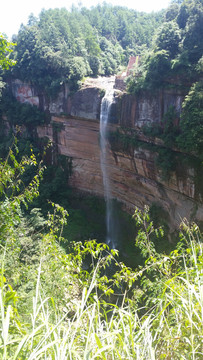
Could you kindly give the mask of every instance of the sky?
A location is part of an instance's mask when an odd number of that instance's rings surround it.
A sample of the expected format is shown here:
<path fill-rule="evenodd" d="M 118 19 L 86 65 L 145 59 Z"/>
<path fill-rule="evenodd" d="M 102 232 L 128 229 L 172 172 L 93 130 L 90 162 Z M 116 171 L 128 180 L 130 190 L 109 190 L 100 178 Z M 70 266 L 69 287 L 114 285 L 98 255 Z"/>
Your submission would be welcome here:
<path fill-rule="evenodd" d="M 59 8 L 64 7 L 70 10 L 72 3 L 76 6 L 83 6 L 88 8 L 92 6 L 96 6 L 98 3 L 102 4 L 104 0 L 82 0 L 80 1 L 66 0 L 4 0 L 0 8 L 0 33 L 4 33 L 10 39 L 13 34 L 17 34 L 21 24 L 26 25 L 28 20 L 29 15 L 33 13 L 37 18 L 42 8 L 46 9 L 53 8 Z M 129 8 L 147 12 L 156 11 L 166 8 L 169 4 L 171 0 L 107 0 L 106 2 L 115 5 L 125 6 Z"/>

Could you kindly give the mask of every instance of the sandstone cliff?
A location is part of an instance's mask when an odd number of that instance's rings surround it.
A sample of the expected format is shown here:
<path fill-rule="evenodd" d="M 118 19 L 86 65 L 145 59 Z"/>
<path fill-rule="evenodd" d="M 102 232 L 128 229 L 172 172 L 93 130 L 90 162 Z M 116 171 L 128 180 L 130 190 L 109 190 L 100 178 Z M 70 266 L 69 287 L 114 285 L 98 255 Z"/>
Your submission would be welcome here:
<path fill-rule="evenodd" d="M 58 146 L 58 152 L 72 158 L 73 173 L 69 181 L 72 186 L 80 190 L 103 196 L 103 185 L 100 164 L 99 129 L 100 107 L 103 91 L 103 85 L 102 81 L 93 82 L 89 80 L 78 92 L 70 96 L 68 88 L 62 88 L 57 98 L 51 102 L 46 99 L 43 94 L 39 94 L 36 90 L 17 80 L 12 85 L 13 93 L 19 101 L 34 104 L 44 110 L 49 111 L 52 117 L 51 123 L 37 128 L 38 138 L 49 137 Z M 160 204 L 167 212 L 172 226 L 177 227 L 183 217 L 192 218 L 201 221 L 203 217 L 203 207 L 202 198 L 196 187 L 195 180 L 195 171 L 192 167 L 185 170 L 184 177 L 173 171 L 169 180 L 163 180 L 161 173 L 155 162 L 156 153 L 138 146 L 128 152 L 121 149 L 113 149 L 109 146 L 107 165 L 109 169 L 110 179 L 113 197 L 121 201 L 128 210 L 133 211 L 135 206 L 143 208 L 145 204 L 150 205 L 154 203 Z M 148 95 L 136 97 L 115 90 L 115 98 L 111 113 L 111 123 L 109 127 L 110 132 L 124 128 L 139 129 L 146 124 L 160 122 L 170 105 L 175 107 L 177 114 L 177 122 L 181 109 L 181 105 L 185 94 L 174 90 L 159 92 L 153 96 Z M 57 124 L 58 128 L 57 133 L 53 124 Z"/>

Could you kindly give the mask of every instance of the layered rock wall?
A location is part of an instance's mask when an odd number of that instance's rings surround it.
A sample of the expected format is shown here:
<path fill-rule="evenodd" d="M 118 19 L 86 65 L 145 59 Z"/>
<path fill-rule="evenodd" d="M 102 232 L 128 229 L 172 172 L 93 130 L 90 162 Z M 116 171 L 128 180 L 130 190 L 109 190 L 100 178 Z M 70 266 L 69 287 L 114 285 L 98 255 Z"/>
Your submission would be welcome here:
<path fill-rule="evenodd" d="M 181 106 L 185 96 L 184 94 L 174 90 L 173 91 L 167 90 L 160 90 L 153 96 L 148 94 L 136 96 L 125 94 L 121 95 L 117 97 L 118 109 L 118 123 L 122 126 L 137 128 L 141 128 L 146 125 L 154 123 L 160 123 L 163 119 L 164 115 L 171 106 L 175 108 L 177 115 L 177 121 L 179 117 L 181 112 Z"/>
<path fill-rule="evenodd" d="M 91 80 L 80 90 L 70 97 L 69 89 L 63 86 L 57 98 L 53 101 L 48 100 L 35 89 L 17 80 L 12 85 L 13 93 L 19 101 L 33 104 L 52 114 L 52 123 L 37 127 L 38 138 L 49 137 L 56 145 L 59 153 L 72 158 L 72 175 L 69 180 L 71 185 L 80 190 L 103 196 L 104 192 L 100 163 L 99 128 L 100 108 L 104 85 L 103 80 L 97 78 L 96 82 Z M 139 147 L 130 152 L 119 149 L 113 151 L 109 144 L 108 155 L 106 159 L 113 197 L 122 202 L 130 212 L 137 206 L 143 208 L 145 204 L 157 203 L 163 207 L 169 215 L 171 225 L 177 227 L 183 217 L 191 218 L 192 215 L 196 220 L 203 220 L 203 207 L 201 195 L 196 192 L 194 177 L 194 168 L 187 169 L 183 178 L 174 172 L 168 181 L 163 180 L 155 161 L 156 153 Z M 115 99 L 112 107 L 110 131 L 115 131 L 119 128 L 130 128 L 139 130 L 143 125 L 161 122 L 164 114 L 172 104 L 176 110 L 178 121 L 184 94 L 174 90 L 166 91 L 160 91 L 154 95 L 137 96 L 128 95 L 115 89 Z M 56 123 L 58 131 L 54 131 Z"/>
<path fill-rule="evenodd" d="M 201 220 L 203 213 L 203 206 L 201 200 L 195 200 L 194 174 L 192 169 L 188 169 L 187 176 L 181 179 L 174 173 L 170 180 L 166 181 L 162 180 L 160 172 L 155 164 L 155 154 L 147 150 L 139 149 L 134 150 L 132 154 L 128 154 L 120 151 L 112 151 L 109 146 L 106 165 L 108 169 L 113 197 L 123 203 L 126 209 L 132 212 L 136 206 L 143 209 L 145 204 L 150 205 L 154 203 L 161 205 L 167 212 L 172 226 L 176 228 L 184 217 L 191 218 L 192 213 L 197 220 Z M 57 141 L 59 153 L 72 158 L 72 175 L 69 181 L 72 186 L 80 190 L 102 196 L 104 195 L 103 183 L 100 162 L 99 131 L 99 122 L 86 119 L 59 117 L 54 116 L 51 120 L 55 123 L 61 124 L 61 131 L 57 133 Z M 49 125 L 47 126 L 42 126 L 37 129 L 39 137 L 47 136 L 54 141 L 53 131 L 53 127 Z M 118 125 L 111 125 L 109 130 L 115 131 Z"/>
<path fill-rule="evenodd" d="M 100 114 L 101 101 L 105 91 L 105 78 L 99 78 L 85 83 L 82 88 L 75 93 L 71 95 L 69 90 L 66 85 L 61 86 L 61 90 L 55 99 L 48 99 L 44 94 L 34 87 L 22 82 L 21 80 L 16 79 L 11 82 L 11 88 L 14 96 L 22 103 L 29 103 L 38 107 L 42 110 L 48 112 L 52 115 L 66 114 L 71 116 L 94 120 L 99 120 Z M 185 94 L 174 89 L 172 90 L 161 90 L 152 96 L 148 94 L 136 96 L 129 95 L 118 90 L 115 90 L 115 103 L 112 111 L 113 113 L 111 122 L 117 123 L 121 126 L 125 126 L 135 128 L 140 128 L 144 125 L 161 122 L 165 113 L 166 113 L 170 106 L 174 106 L 177 113 L 177 119 L 181 111 L 181 105 L 184 98 Z"/>
<path fill-rule="evenodd" d="M 101 100 L 104 94 L 102 90 L 102 81 L 100 86 L 94 86 L 90 84 L 77 91 L 77 92 L 71 95 L 70 91 L 67 85 L 62 85 L 60 91 L 57 96 L 53 99 L 51 99 L 45 95 L 45 94 L 35 87 L 16 79 L 10 82 L 10 87 L 12 92 L 16 99 L 22 103 L 28 103 L 36 106 L 42 110 L 51 114 L 67 114 L 72 116 L 76 116 L 83 117 L 89 119 L 98 120 L 100 116 L 100 110 Z"/>

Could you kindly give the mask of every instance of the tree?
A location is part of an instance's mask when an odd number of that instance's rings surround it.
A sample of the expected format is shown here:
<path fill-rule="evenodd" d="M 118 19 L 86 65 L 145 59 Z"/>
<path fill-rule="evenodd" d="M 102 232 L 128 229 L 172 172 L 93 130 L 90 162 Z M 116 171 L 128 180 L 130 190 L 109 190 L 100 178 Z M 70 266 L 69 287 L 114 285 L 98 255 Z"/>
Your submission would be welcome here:
<path fill-rule="evenodd" d="M 182 133 L 179 138 L 179 146 L 185 150 L 189 152 L 193 152 L 198 155 L 203 160 L 203 81 L 201 81 L 196 83 L 192 86 L 190 91 L 186 97 L 183 104 L 183 108 L 181 116 L 181 120 L 180 125 Z"/>
<path fill-rule="evenodd" d="M 1 34 L 0 35 L 0 69 L 7 69 L 11 66 L 15 65 L 15 61 L 14 60 L 9 58 L 9 54 L 14 50 L 12 48 L 15 44 L 11 42 L 8 42 L 6 38 Z"/>
<path fill-rule="evenodd" d="M 160 50 L 158 51 L 153 53 L 149 58 L 147 62 L 147 70 L 146 74 L 145 81 L 146 82 L 152 85 L 152 87 L 156 87 L 161 86 L 159 85 L 163 83 L 164 78 L 166 78 L 170 70 L 170 64 L 169 55 L 168 51 L 164 50 Z"/>
<path fill-rule="evenodd" d="M 185 31 L 183 39 L 183 49 L 187 51 L 189 59 L 192 64 L 196 63 L 201 57 L 203 53 L 203 40 L 202 42 L 203 36 L 203 6 L 202 1 L 196 0 L 198 1 L 193 1 L 189 2 L 188 12 L 188 16 L 185 28 Z"/>
<path fill-rule="evenodd" d="M 163 18 L 164 13 L 150 14 L 139 13 L 122 7 L 105 4 L 89 9 L 73 7 L 71 11 L 64 9 L 56 9 L 42 10 L 38 19 L 31 14 L 26 26 L 22 25 L 16 39 L 17 44 L 15 54 L 17 61 L 17 65 L 14 70 L 12 75 L 24 81 L 34 85 L 48 96 L 54 98 L 57 94 L 62 84 L 67 83 L 72 89 L 76 89 L 79 81 L 85 76 L 89 75 L 93 76 L 115 74 L 121 65 L 126 65 L 129 59 L 129 55 L 135 55 L 140 52 L 142 46 L 151 47 L 154 30 L 159 26 Z"/>
<path fill-rule="evenodd" d="M 174 20 L 177 16 L 179 11 L 179 7 L 177 3 L 172 3 L 168 8 L 166 11 L 165 16 L 166 21 L 170 21 Z"/>
<path fill-rule="evenodd" d="M 188 11 L 188 7 L 187 3 L 184 2 L 181 6 L 179 10 L 179 12 L 177 18 L 177 22 L 179 26 L 180 29 L 184 29 L 186 25 L 189 15 Z"/>
<path fill-rule="evenodd" d="M 9 54 L 13 51 L 12 47 L 16 44 L 7 41 L 5 37 L 1 34 L 0 35 L 0 71 L 3 70 L 8 69 L 16 63 L 14 60 L 9 58 Z M 4 86 L 5 85 L 0 76 L 0 97 L 2 89 Z"/>
<path fill-rule="evenodd" d="M 181 39 L 179 27 L 175 21 L 171 21 L 164 23 L 162 27 L 159 30 L 157 34 L 155 42 L 156 48 L 158 51 L 161 50 L 165 50 L 169 52 L 169 55 L 171 59 L 175 57 L 177 55 L 179 48 L 179 44 Z"/>

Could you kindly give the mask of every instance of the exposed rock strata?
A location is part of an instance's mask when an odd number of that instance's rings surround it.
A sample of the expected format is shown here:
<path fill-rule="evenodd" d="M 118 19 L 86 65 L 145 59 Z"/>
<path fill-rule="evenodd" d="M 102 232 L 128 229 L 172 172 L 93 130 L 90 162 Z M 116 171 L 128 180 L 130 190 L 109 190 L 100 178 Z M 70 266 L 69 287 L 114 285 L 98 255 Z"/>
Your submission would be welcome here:
<path fill-rule="evenodd" d="M 12 85 L 13 93 L 20 102 L 29 102 L 52 114 L 52 121 L 58 124 L 62 124 L 60 132 L 55 133 L 52 124 L 37 127 L 38 137 L 48 137 L 56 143 L 59 153 L 71 157 L 73 162 L 73 172 L 69 182 L 78 189 L 103 196 L 103 185 L 100 164 L 99 131 L 100 103 L 101 105 L 103 83 L 100 78 L 96 80 L 90 80 L 75 94 L 70 96 L 68 88 L 63 87 L 57 98 L 51 102 L 33 88 L 17 80 Z M 133 211 L 135 206 L 143 208 L 145 204 L 160 203 L 169 214 L 173 226 L 177 226 L 183 217 L 190 219 L 192 214 L 196 220 L 203 220 L 203 206 L 201 197 L 195 188 L 194 181 L 194 170 L 188 168 L 184 178 L 180 178 L 177 173 L 173 173 L 169 181 L 163 181 L 154 161 L 155 154 L 148 150 L 136 149 L 133 154 L 128 154 L 118 150 L 113 152 L 109 149 L 107 163 L 109 170 L 112 192 L 114 197 L 125 204 L 126 208 Z M 160 122 L 171 104 L 175 107 L 177 114 L 177 122 L 181 109 L 181 105 L 185 95 L 176 91 L 170 91 L 161 91 L 153 96 L 146 95 L 138 97 L 115 91 L 115 101 L 112 111 L 112 120 L 111 131 L 121 126 L 139 129 L 146 124 Z M 68 114 L 65 116 L 58 116 L 62 113 Z"/>
<path fill-rule="evenodd" d="M 132 155 L 128 155 L 122 152 L 113 152 L 109 149 L 107 163 L 113 197 L 117 199 L 123 203 L 129 211 L 133 211 L 136 206 L 143 208 L 145 204 L 160 203 L 168 213 L 173 227 L 177 227 L 183 217 L 187 217 L 189 219 L 192 213 L 196 215 L 196 219 L 201 220 L 203 212 L 203 206 L 199 201 L 197 210 L 197 202 L 193 200 L 195 192 L 193 174 L 192 170 L 188 170 L 188 176 L 183 179 L 178 178 L 175 172 L 169 182 L 164 182 L 161 178 L 160 173 L 155 165 L 154 158 L 155 155 L 149 151 L 141 149 L 137 149 Z M 73 173 L 70 179 L 70 184 L 80 190 L 103 196 L 103 185 L 100 164 L 99 129 L 99 122 L 83 119 L 63 117 L 52 117 L 54 122 L 63 124 L 63 129 L 57 133 L 58 152 L 72 158 Z M 38 127 L 38 137 L 48 136 L 53 141 L 53 131 L 51 125 L 48 126 Z M 115 130 L 118 125 L 111 125 L 111 130 Z"/>
<path fill-rule="evenodd" d="M 52 114 L 63 114 L 95 120 L 99 120 L 100 116 L 100 110 L 101 100 L 103 96 L 103 92 L 105 87 L 105 78 L 101 78 L 97 79 L 89 79 L 78 92 L 71 95 L 67 86 L 63 85 L 58 95 L 55 99 L 50 100 L 45 95 L 35 88 L 19 80 L 12 81 L 11 88 L 14 95 L 20 102 L 38 106 L 41 110 L 48 111 Z M 116 90 L 115 90 L 114 123 L 116 122 L 122 126 L 133 127 L 137 127 L 141 128 L 142 126 L 150 123 L 159 122 L 163 119 L 163 115 L 171 105 L 174 106 L 177 112 L 177 119 L 181 111 L 181 105 L 185 95 L 174 89 L 172 90 L 165 90 L 157 92 L 154 96 L 150 95 L 136 96 L 129 95 Z"/>

